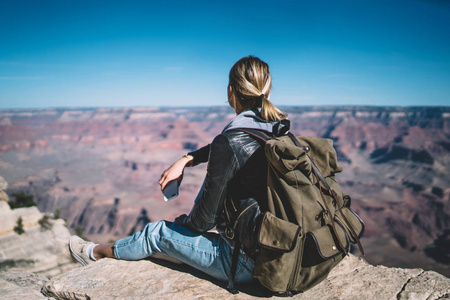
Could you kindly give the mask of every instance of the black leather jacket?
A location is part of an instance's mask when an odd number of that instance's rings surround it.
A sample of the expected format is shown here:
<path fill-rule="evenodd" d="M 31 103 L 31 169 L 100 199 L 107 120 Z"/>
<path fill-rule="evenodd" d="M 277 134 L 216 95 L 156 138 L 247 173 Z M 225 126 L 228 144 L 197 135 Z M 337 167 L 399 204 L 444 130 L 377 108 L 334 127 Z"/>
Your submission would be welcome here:
<path fill-rule="evenodd" d="M 211 144 L 189 154 L 194 157 L 194 165 L 208 161 L 207 174 L 201 190 L 189 215 L 184 221 L 182 225 L 194 231 L 203 232 L 216 226 L 219 232 L 223 231 L 225 225 L 224 204 L 226 199 L 231 199 L 236 203 L 245 199 L 255 199 L 259 204 L 261 199 L 265 199 L 267 194 L 267 162 L 263 148 L 260 143 L 248 134 L 240 131 L 226 131 L 215 138 Z M 245 237 L 247 241 L 246 248 L 256 248 L 256 243 L 256 220 L 252 220 L 248 226 L 243 226 L 243 231 L 238 234 Z"/>
<path fill-rule="evenodd" d="M 263 130 L 277 136 L 286 134 L 289 129 L 289 121 L 267 121 L 261 117 L 259 107 L 239 113 L 226 127 L 222 133 L 215 138 L 211 144 L 189 154 L 194 157 L 194 165 L 208 161 L 207 174 L 201 190 L 189 215 L 181 221 L 179 217 L 176 222 L 196 232 L 204 232 L 215 227 L 232 247 L 233 243 L 228 237 L 233 235 L 238 238 L 247 254 L 253 254 L 257 249 L 256 239 L 261 211 L 267 211 L 267 162 L 261 142 L 243 131 L 239 131 L 239 128 L 243 128 Z M 236 227 L 232 232 L 228 231 L 228 235 L 223 234 L 226 227 L 227 216 Z M 234 222 L 233 217 L 230 211 L 234 211 L 236 219 L 239 215 L 238 222 Z M 226 204 L 228 214 L 223 211 Z M 247 209 L 250 203 L 252 209 Z"/>

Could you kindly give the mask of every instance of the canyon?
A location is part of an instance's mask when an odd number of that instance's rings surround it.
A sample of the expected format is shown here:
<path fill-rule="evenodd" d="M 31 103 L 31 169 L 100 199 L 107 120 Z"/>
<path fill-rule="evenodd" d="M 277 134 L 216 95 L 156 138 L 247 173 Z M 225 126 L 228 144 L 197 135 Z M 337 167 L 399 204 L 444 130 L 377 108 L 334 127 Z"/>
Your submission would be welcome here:
<path fill-rule="evenodd" d="M 86 237 L 97 242 L 107 242 L 122 238 L 140 229 L 148 222 L 161 219 L 173 220 L 178 215 L 189 212 L 205 174 L 206 165 L 186 169 L 178 197 L 165 203 L 157 181 L 161 173 L 179 157 L 210 142 L 235 115 L 229 107 L 195 108 L 112 108 L 0 110 L 0 174 L 9 184 L 7 194 L 14 200 L 14 194 L 22 191 L 33 196 L 41 212 L 58 213 L 73 233 L 82 231 Z M 336 176 L 343 190 L 352 197 L 352 206 L 365 222 L 366 228 L 362 241 L 368 263 L 390 266 L 433 270 L 450 277 L 450 154 L 450 107 L 343 107 L 282 107 L 291 121 L 291 131 L 296 135 L 324 137 L 332 139 L 344 171 Z"/>
<path fill-rule="evenodd" d="M 107 298 L 134 299 L 148 299 L 149 295 L 167 299 L 197 299 L 201 298 L 228 299 L 258 299 L 271 297 L 272 293 L 256 282 L 237 285 L 239 293 L 233 295 L 228 292 L 224 283 L 186 265 L 176 262 L 159 259 L 155 256 L 139 261 L 123 261 L 111 259 L 104 259 L 84 267 L 74 263 L 70 258 L 67 242 L 70 235 L 64 221 L 55 214 L 42 214 L 35 206 L 10 209 L 9 197 L 4 192 L 9 184 L 0 176 L 0 266 L 0 299 L 103 299 Z M 447 299 L 450 291 L 450 279 L 433 271 L 426 271 L 419 269 L 388 268 L 384 266 L 372 266 L 363 259 L 350 254 L 335 268 L 324 281 L 307 291 L 294 295 L 292 299 L 330 298 L 337 299 L 360 299 L 364 297 L 370 299 Z M 16 229 L 19 217 L 22 221 L 22 231 Z"/>

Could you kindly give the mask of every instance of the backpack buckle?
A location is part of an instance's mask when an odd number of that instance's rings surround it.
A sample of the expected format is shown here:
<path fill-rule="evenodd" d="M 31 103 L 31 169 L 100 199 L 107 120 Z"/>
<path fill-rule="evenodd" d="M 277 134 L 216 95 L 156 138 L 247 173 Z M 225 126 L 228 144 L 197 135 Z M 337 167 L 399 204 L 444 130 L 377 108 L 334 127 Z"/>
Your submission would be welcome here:
<path fill-rule="evenodd" d="M 235 234 L 233 229 L 229 227 L 228 226 L 225 230 L 225 234 L 227 238 L 232 239 L 234 239 Z"/>

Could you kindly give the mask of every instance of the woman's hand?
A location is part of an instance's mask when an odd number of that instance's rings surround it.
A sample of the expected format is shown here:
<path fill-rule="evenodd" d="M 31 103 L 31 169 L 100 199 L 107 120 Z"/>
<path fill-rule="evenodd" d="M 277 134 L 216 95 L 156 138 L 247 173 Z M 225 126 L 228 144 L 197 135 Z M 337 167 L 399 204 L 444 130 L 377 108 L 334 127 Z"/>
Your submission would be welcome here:
<path fill-rule="evenodd" d="M 193 156 L 189 155 L 185 155 L 179 159 L 167 169 L 163 172 L 159 180 L 159 183 L 161 187 L 161 191 L 163 191 L 168 182 L 175 180 L 178 180 L 179 185 L 180 184 L 182 180 L 184 169 L 185 167 L 193 162 Z"/>

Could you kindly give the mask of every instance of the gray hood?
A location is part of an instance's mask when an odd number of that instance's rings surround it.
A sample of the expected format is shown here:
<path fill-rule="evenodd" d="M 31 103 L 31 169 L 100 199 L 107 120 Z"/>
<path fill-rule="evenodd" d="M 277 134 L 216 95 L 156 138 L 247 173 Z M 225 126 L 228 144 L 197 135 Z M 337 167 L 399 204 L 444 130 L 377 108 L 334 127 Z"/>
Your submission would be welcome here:
<path fill-rule="evenodd" d="M 246 110 L 242 112 L 238 115 L 223 129 L 222 133 L 223 133 L 229 130 L 240 128 L 245 128 L 263 130 L 268 132 L 273 133 L 278 136 L 287 133 L 289 129 L 289 120 L 283 120 L 283 122 L 277 121 L 267 121 L 263 119 L 259 110 L 260 109 L 255 109 L 251 110 Z"/>

